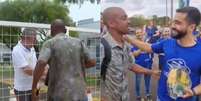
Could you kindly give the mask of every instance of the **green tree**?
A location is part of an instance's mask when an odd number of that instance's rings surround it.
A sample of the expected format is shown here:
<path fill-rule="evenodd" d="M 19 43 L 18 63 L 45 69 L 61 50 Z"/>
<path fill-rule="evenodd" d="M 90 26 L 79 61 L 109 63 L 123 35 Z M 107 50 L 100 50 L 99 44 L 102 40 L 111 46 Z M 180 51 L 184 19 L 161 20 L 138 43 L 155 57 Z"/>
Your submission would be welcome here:
<path fill-rule="evenodd" d="M 129 17 L 130 22 L 130 26 L 133 27 L 143 27 L 143 25 L 145 25 L 147 21 L 143 15 L 134 15 L 136 16 L 132 16 L 130 19 Z"/>
<path fill-rule="evenodd" d="M 61 3 L 55 3 L 54 1 L 46 0 L 6 0 L 8 1 L 1 2 L 0 5 L 0 20 L 11 21 L 29 22 L 40 23 L 50 23 L 55 19 L 59 18 L 64 20 L 65 24 L 69 26 L 73 26 L 75 25 L 69 16 L 68 17 L 69 12 L 68 7 L 65 5 Z M 0 40 L 1 43 L 5 43 L 8 46 L 12 48 L 19 39 L 18 37 L 20 33 L 21 29 L 19 28 L 1 27 L 0 29 L 1 33 Z M 73 33 L 76 34 L 73 36 L 78 36 L 77 33 Z M 39 32 L 45 32 L 43 30 Z M 10 43 L 14 43 L 14 44 L 10 44 Z"/>
<path fill-rule="evenodd" d="M 54 0 L 56 2 L 67 3 L 65 2 L 70 3 L 79 4 L 83 4 L 84 2 L 85 1 L 90 1 L 92 3 L 100 3 L 100 0 Z"/>

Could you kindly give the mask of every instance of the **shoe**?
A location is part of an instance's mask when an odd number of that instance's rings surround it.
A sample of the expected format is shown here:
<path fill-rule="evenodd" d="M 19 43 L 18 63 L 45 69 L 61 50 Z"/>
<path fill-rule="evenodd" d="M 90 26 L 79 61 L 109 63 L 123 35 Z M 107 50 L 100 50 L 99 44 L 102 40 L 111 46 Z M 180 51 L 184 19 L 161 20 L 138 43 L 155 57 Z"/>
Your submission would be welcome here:
<path fill-rule="evenodd" d="M 142 99 L 139 95 L 136 99 L 136 101 L 141 101 Z"/>
<path fill-rule="evenodd" d="M 152 101 L 152 99 L 151 95 L 147 95 L 146 97 L 146 101 Z"/>

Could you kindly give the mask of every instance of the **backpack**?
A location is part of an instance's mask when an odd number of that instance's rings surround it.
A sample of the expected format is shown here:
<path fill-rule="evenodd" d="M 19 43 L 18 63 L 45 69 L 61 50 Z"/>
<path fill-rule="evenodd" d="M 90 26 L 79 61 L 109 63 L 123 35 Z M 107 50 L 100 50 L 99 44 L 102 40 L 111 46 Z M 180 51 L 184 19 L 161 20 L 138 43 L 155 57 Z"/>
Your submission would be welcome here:
<path fill-rule="evenodd" d="M 106 77 L 106 75 L 107 69 L 109 64 L 111 60 L 111 47 L 108 42 L 108 41 L 103 38 L 101 38 L 101 42 L 104 48 L 104 56 L 103 60 L 101 64 L 101 77 L 104 81 Z"/>

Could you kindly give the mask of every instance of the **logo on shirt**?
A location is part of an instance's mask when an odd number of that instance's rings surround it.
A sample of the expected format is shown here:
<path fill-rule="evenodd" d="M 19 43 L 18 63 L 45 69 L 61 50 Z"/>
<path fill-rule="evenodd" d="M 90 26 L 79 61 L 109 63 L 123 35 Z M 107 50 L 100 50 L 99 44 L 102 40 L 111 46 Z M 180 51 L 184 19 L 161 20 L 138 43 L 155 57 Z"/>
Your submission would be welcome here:
<path fill-rule="evenodd" d="M 191 81 L 189 75 L 191 72 L 191 71 L 183 59 L 174 59 L 176 58 L 169 60 L 168 59 L 167 63 L 169 67 L 169 72 L 167 74 L 167 85 L 169 94 L 171 98 L 176 99 L 179 97 L 183 96 L 184 92 L 183 92 L 185 88 L 190 88 L 191 86 Z"/>
<path fill-rule="evenodd" d="M 191 71 L 188 66 L 187 66 L 185 61 L 183 59 L 177 58 L 178 59 L 174 58 L 169 60 L 168 59 L 167 63 L 169 67 L 169 70 L 174 69 L 178 68 L 176 69 L 182 69 L 187 72 L 188 72 L 189 75 L 191 72 Z"/>

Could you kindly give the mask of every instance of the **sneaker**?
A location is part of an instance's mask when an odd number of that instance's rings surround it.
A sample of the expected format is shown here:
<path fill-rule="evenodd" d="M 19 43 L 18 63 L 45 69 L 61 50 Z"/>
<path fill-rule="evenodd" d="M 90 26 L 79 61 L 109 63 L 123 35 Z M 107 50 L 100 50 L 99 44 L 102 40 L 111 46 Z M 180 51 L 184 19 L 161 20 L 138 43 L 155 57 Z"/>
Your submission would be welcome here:
<path fill-rule="evenodd" d="M 151 95 L 147 95 L 146 97 L 146 101 L 152 101 L 152 99 Z"/>
<path fill-rule="evenodd" d="M 142 99 L 139 95 L 136 99 L 136 101 L 141 101 Z"/>

